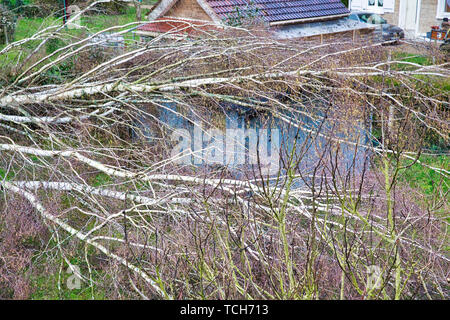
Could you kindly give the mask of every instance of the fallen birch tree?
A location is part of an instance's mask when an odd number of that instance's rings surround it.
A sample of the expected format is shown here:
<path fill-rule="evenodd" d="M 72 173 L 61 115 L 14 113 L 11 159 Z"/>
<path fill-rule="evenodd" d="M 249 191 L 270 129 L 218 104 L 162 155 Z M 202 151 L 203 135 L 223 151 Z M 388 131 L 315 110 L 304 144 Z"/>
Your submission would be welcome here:
<path fill-rule="evenodd" d="M 30 225 L 29 231 L 23 230 L 23 237 L 30 235 L 35 256 L 35 268 L 46 265 L 59 275 L 58 288 L 63 291 L 64 267 L 73 268 L 71 258 L 78 257 L 84 286 L 90 288 L 93 299 L 99 287 L 111 298 L 178 299 L 407 299 L 448 299 L 448 94 L 449 65 L 438 58 L 427 66 L 392 57 L 393 47 L 355 42 L 345 38 L 321 44 L 312 41 L 284 42 L 271 39 L 260 29 L 231 28 L 199 38 L 174 40 L 165 34 L 145 41 L 130 40 L 126 48 L 116 51 L 89 41 L 102 32 L 78 38 L 57 26 L 45 29 L 30 38 L 14 42 L 0 50 L 0 61 L 16 48 L 40 40 L 30 49 L 28 62 L 18 61 L 14 69 L 0 63 L 8 78 L 2 80 L 0 95 L 0 235 L 4 240 L 0 247 L 0 256 L 7 257 L 0 265 L 0 284 L 13 288 L 11 297 L 20 297 L 16 282 L 4 271 L 15 264 L 21 245 L 21 233 L 8 233 L 8 228 Z M 268 175 L 260 151 L 246 157 L 256 162 L 236 168 L 225 163 L 207 163 L 216 142 L 214 133 L 225 131 L 231 112 L 236 112 L 248 128 L 257 121 L 262 128 L 282 128 L 288 137 L 279 145 L 280 165 L 277 172 Z M 200 132 L 211 144 L 203 150 L 172 154 L 177 141 L 173 138 L 180 122 L 201 127 Z M 408 183 L 404 177 L 423 164 L 435 177 L 431 194 Z M 45 72 L 59 69 L 71 64 L 70 74 L 53 83 Z M 51 38 L 64 38 L 64 46 L 49 54 L 41 50 Z M 105 29 L 118 35 L 128 33 L 131 25 Z M 429 158 L 446 157 L 443 167 L 427 163 Z M 430 144 L 441 145 L 442 155 L 426 149 Z M 23 261 L 17 275 L 31 266 Z M 185 156 L 197 163 L 180 163 Z M 170 123 L 164 116 L 180 119 Z M 253 150 L 249 139 L 245 148 Z"/>

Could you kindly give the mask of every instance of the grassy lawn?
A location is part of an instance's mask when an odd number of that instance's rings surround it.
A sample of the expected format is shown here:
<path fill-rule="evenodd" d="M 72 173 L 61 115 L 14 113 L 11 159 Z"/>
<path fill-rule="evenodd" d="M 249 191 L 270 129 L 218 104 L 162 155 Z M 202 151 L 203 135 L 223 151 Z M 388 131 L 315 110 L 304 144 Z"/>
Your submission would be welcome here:
<path fill-rule="evenodd" d="M 128 7 L 126 13 L 119 15 L 87 15 L 81 17 L 81 29 L 70 29 L 64 28 L 60 30 L 57 37 L 53 37 L 47 40 L 46 44 L 35 53 L 32 59 L 27 59 L 25 65 L 21 64 L 41 43 L 42 39 L 29 41 L 11 49 L 4 54 L 0 55 L 0 72 L 4 74 L 6 81 L 0 78 L 0 84 L 11 81 L 24 70 L 46 56 L 67 45 L 84 38 L 89 35 L 114 26 L 122 26 L 136 21 L 136 13 L 134 7 Z M 21 17 L 18 19 L 14 37 L 14 41 L 26 39 L 47 28 L 52 27 L 45 32 L 48 34 L 62 27 L 62 18 L 58 18 L 53 16 L 42 18 L 29 18 Z M 44 77 L 48 83 L 59 83 L 70 78 L 72 74 L 73 60 L 67 60 L 47 70 Z M 139 37 L 135 37 L 131 30 L 139 24 L 135 24 L 124 28 L 116 28 L 110 32 L 129 31 L 122 34 L 125 41 L 125 46 L 129 46 L 139 40 Z M 44 60 L 40 65 L 35 66 L 31 71 L 37 71 L 42 65 L 55 60 L 61 54 L 65 54 L 64 50 Z M 0 50 L 6 46 L 0 45 Z"/>
<path fill-rule="evenodd" d="M 136 21 L 136 15 L 134 7 L 129 7 L 126 13 L 121 15 L 101 15 L 81 16 L 81 23 L 82 29 L 78 30 L 65 30 L 69 34 L 76 34 L 80 32 L 80 30 L 85 30 L 90 33 L 93 33 L 112 26 L 122 25 Z M 23 17 L 19 18 L 14 39 L 15 41 L 23 39 L 31 36 L 40 30 L 50 26 L 60 26 L 62 23 L 62 19 L 51 16 L 44 18 L 25 18 Z"/>
<path fill-rule="evenodd" d="M 403 171 L 402 176 L 405 181 L 409 183 L 411 187 L 416 187 L 422 190 L 427 195 L 432 195 L 436 193 L 438 188 L 438 185 L 442 183 L 442 188 L 444 193 L 447 193 L 450 183 L 450 179 L 444 177 L 436 171 L 416 163 L 408 169 Z M 449 155 L 442 155 L 440 156 L 421 156 L 420 159 L 421 162 L 432 167 L 439 168 L 446 170 L 450 170 Z M 406 165 L 410 161 L 405 161 Z"/>
<path fill-rule="evenodd" d="M 94 282 L 93 287 L 90 287 L 89 283 L 85 281 L 80 281 L 79 289 L 75 286 L 71 288 L 68 284 L 73 282 L 73 272 L 68 272 L 68 266 L 65 262 L 62 270 L 58 270 L 52 274 L 48 274 L 48 272 L 43 272 L 43 276 L 35 276 L 31 277 L 30 281 L 32 289 L 32 293 L 29 299 L 36 300 L 87 300 L 91 299 L 100 300 L 105 300 L 105 292 L 103 288 L 99 288 L 95 283 L 101 282 L 101 277 L 104 277 L 104 273 L 93 269 L 91 275 Z M 89 274 L 83 259 L 71 258 L 70 261 L 74 266 L 78 266 L 82 275 L 88 279 L 89 278 Z M 81 252 L 80 257 L 84 255 Z"/>
<path fill-rule="evenodd" d="M 129 7 L 126 13 L 121 15 L 102 15 L 82 16 L 81 21 L 82 29 L 64 29 L 62 34 L 67 36 L 66 41 L 72 41 L 83 35 L 97 32 L 109 27 L 127 24 L 136 21 L 135 11 L 134 7 Z M 18 19 L 14 37 L 14 41 L 16 41 L 28 38 L 40 31 L 52 26 L 56 28 L 61 26 L 62 22 L 62 18 L 57 18 L 53 16 L 43 18 L 29 18 L 21 17 Z M 17 65 L 26 55 L 26 49 L 34 49 L 40 42 L 40 40 L 28 42 L 21 47 L 15 48 L 0 56 L 0 67 L 5 66 Z M 129 40 L 133 38 L 133 34 L 129 32 L 124 35 L 125 40 Z M 58 48 L 47 49 L 47 53 L 52 52 Z M 0 50 L 6 46 L 0 45 Z M 65 44 L 61 40 L 60 45 Z M 118 28 L 116 31 L 122 30 Z M 129 26 L 126 30 L 132 27 Z"/>
<path fill-rule="evenodd" d="M 109 15 L 99 15 L 85 16 L 81 18 L 81 25 L 86 27 L 89 32 L 97 32 L 109 27 L 123 25 L 136 21 L 136 13 L 134 7 L 129 7 L 126 13 L 122 15 L 117 15 L 113 16 Z"/>
<path fill-rule="evenodd" d="M 136 21 L 135 9 L 133 7 L 129 7 L 126 13 L 121 15 L 101 15 L 83 16 L 81 19 L 82 30 L 86 30 L 88 32 L 96 32 L 106 28 L 118 25 L 122 25 Z M 21 17 L 18 19 L 13 41 L 16 41 L 30 37 L 39 31 L 51 26 L 60 26 L 62 23 L 62 19 L 51 16 L 44 18 L 29 18 Z M 76 34 L 80 32 L 79 30 L 65 30 L 69 34 Z M 1 44 L 0 49 L 5 46 Z"/>
<path fill-rule="evenodd" d="M 42 30 L 53 25 L 55 26 L 58 25 L 58 19 L 52 16 L 44 18 L 37 17 L 39 18 L 22 18 L 22 17 L 18 19 L 14 36 L 14 40 L 16 41 L 24 39 L 30 37 L 40 30 Z"/>
<path fill-rule="evenodd" d="M 400 60 L 405 62 L 409 62 L 414 63 L 421 65 L 431 65 L 433 60 L 428 57 L 423 55 L 413 54 L 402 52 L 395 52 L 393 55 L 393 59 Z"/>
<path fill-rule="evenodd" d="M 405 52 L 399 52 L 394 52 L 392 56 L 393 59 L 399 61 L 413 63 L 417 64 L 421 66 L 428 66 L 433 64 L 433 57 L 421 54 L 413 54 Z M 417 76 L 413 76 L 417 79 L 427 81 L 427 83 L 431 83 L 433 87 L 434 87 L 440 90 L 449 91 L 450 93 L 450 79 L 445 79 L 439 78 L 439 81 L 433 81 L 429 82 L 430 77 Z M 396 70 L 409 71 L 417 69 L 417 67 L 405 64 L 401 64 L 397 63 L 392 65 L 392 68 Z"/>

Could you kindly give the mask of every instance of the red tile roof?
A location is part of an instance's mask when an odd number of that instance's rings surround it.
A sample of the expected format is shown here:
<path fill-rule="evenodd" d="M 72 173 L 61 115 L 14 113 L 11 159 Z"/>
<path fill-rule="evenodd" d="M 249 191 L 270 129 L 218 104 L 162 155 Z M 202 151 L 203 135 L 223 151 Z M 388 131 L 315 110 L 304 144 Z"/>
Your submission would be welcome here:
<path fill-rule="evenodd" d="M 213 19 L 217 22 L 217 17 L 225 23 L 234 21 L 226 21 L 232 18 L 240 17 L 236 10 L 239 10 L 241 17 L 245 17 L 247 13 L 253 16 L 260 16 L 266 23 L 283 24 L 292 20 L 319 20 L 327 17 L 345 15 L 349 14 L 349 11 L 340 0 L 197 0 Z M 165 17 L 161 16 L 178 0 L 159 0 L 152 10 L 152 12 L 159 8 L 159 13 L 160 17 L 154 20 L 150 23 L 139 27 L 138 30 L 147 32 L 198 35 L 206 31 L 219 30 L 212 21 L 211 23 L 180 18 Z M 205 6 L 211 8 L 207 10 Z"/>
<path fill-rule="evenodd" d="M 317 18 L 335 15 L 349 14 L 349 10 L 345 6 L 340 0 L 205 0 L 208 4 L 218 16 L 224 20 L 236 16 L 236 7 L 242 12 L 246 10 L 256 11 L 267 22 L 274 22 L 291 20 Z"/>

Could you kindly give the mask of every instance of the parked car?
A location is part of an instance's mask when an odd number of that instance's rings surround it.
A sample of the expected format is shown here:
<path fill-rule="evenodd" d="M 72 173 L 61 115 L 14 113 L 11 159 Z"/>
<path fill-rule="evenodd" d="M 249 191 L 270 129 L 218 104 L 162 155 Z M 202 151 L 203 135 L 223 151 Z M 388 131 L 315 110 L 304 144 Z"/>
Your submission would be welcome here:
<path fill-rule="evenodd" d="M 384 41 L 388 41 L 402 39 L 406 36 L 405 35 L 404 30 L 400 27 L 388 24 L 386 20 L 377 14 L 373 13 L 365 12 L 352 12 L 349 17 L 350 19 L 365 23 L 371 24 L 380 25 L 381 34 Z"/>

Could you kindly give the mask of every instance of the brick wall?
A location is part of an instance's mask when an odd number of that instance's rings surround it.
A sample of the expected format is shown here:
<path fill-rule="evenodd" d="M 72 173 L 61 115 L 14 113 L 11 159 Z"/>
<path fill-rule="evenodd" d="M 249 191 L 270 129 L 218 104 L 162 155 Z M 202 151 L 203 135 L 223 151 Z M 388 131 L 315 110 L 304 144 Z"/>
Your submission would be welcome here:
<path fill-rule="evenodd" d="M 431 28 L 430 27 L 434 25 L 439 25 L 443 22 L 440 20 L 436 19 L 437 12 L 438 0 L 422 0 L 421 7 L 419 27 L 419 33 L 424 33 L 429 32 Z"/>
<path fill-rule="evenodd" d="M 394 12 L 390 13 L 387 13 L 383 14 L 383 18 L 387 20 L 389 24 L 398 25 L 399 21 L 399 13 L 400 1 L 402 0 L 395 0 L 395 3 Z"/>
<path fill-rule="evenodd" d="M 199 5 L 196 0 L 179 0 L 164 16 L 170 16 L 175 17 L 195 19 L 202 20 L 211 21 L 211 19 L 206 13 Z"/>

